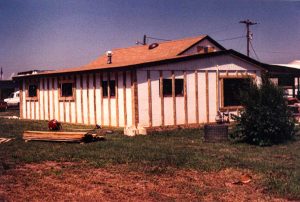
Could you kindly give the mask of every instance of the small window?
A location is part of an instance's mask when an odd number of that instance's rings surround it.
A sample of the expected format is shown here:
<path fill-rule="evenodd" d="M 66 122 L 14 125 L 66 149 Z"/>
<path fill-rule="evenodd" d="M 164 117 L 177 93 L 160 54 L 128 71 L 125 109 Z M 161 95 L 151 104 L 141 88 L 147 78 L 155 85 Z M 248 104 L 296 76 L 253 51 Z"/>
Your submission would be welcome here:
<path fill-rule="evenodd" d="M 183 96 L 184 92 L 184 83 L 183 79 L 175 79 L 175 96 Z"/>
<path fill-rule="evenodd" d="M 172 96 L 172 79 L 163 79 L 163 96 L 169 97 L 167 96 Z M 183 96 L 184 90 L 184 83 L 183 79 L 175 79 L 175 96 Z"/>
<path fill-rule="evenodd" d="M 163 79 L 163 96 L 172 96 L 172 79 Z"/>
<path fill-rule="evenodd" d="M 241 104 L 241 96 L 243 92 L 247 92 L 249 90 L 250 84 L 250 79 L 236 78 L 238 79 L 224 79 L 223 94 L 224 92 L 224 107 L 233 106 L 240 106 Z"/>
<path fill-rule="evenodd" d="M 109 84 L 110 92 L 110 97 L 114 97 L 116 93 L 115 90 L 115 88 L 116 84 L 114 80 L 110 80 L 109 82 L 107 81 L 102 81 L 102 96 L 104 97 L 108 97 L 108 86 Z"/>
<path fill-rule="evenodd" d="M 28 97 L 37 97 L 37 85 L 35 84 L 30 84 L 28 87 Z"/>
<path fill-rule="evenodd" d="M 115 96 L 115 82 L 116 81 L 112 80 L 109 82 L 110 90 L 110 96 L 113 97 Z"/>
<path fill-rule="evenodd" d="M 62 83 L 61 86 L 61 97 L 72 97 L 73 95 L 73 83 Z"/>

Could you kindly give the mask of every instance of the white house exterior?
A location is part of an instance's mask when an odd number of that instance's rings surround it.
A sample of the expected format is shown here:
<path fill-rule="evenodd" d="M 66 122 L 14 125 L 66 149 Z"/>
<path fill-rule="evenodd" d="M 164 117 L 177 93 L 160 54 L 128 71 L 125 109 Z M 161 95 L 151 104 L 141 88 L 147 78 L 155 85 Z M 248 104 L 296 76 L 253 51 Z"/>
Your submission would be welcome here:
<path fill-rule="evenodd" d="M 227 110 L 237 114 L 241 106 L 231 105 L 230 97 L 232 93 L 228 86 L 235 84 L 242 79 L 246 80 L 250 78 L 260 82 L 262 72 L 267 70 L 258 62 L 232 50 L 226 50 L 208 36 L 197 37 L 155 44 L 153 49 L 149 49 L 148 45 L 112 50 L 111 64 L 107 64 L 108 57 L 104 55 L 95 61 L 83 67 L 38 73 L 39 74 L 14 77 L 20 82 L 20 115 L 21 119 L 44 120 L 58 119 L 58 121 L 79 124 L 99 124 L 103 126 L 120 127 L 125 127 L 125 134 L 131 135 L 145 133 L 145 129 L 154 127 L 191 126 L 214 122 L 218 110 Z"/>

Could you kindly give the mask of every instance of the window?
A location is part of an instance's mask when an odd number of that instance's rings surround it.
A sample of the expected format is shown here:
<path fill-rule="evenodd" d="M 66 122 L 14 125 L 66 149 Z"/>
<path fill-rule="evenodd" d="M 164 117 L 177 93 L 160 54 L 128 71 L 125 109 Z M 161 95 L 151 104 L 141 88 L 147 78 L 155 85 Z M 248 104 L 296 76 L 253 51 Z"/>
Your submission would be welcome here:
<path fill-rule="evenodd" d="M 292 77 L 279 77 L 278 80 L 278 86 L 283 86 L 281 87 L 288 86 L 294 86 L 294 78 Z"/>
<path fill-rule="evenodd" d="M 104 97 L 108 97 L 108 86 L 110 89 L 110 97 L 114 97 L 116 93 L 115 90 L 115 88 L 116 84 L 114 80 L 110 80 L 109 82 L 107 81 L 102 81 L 102 96 Z"/>
<path fill-rule="evenodd" d="M 163 96 L 172 96 L 172 79 L 163 79 Z"/>
<path fill-rule="evenodd" d="M 248 91 L 250 86 L 250 80 L 248 77 L 247 79 L 243 78 L 235 78 L 233 79 L 224 79 L 223 82 L 224 103 L 223 102 L 224 107 L 233 106 L 240 106 L 241 104 L 241 97 L 242 93 Z"/>
<path fill-rule="evenodd" d="M 28 87 L 28 97 L 29 97 L 33 98 L 31 97 L 37 97 L 37 85 L 35 84 L 30 84 Z"/>
<path fill-rule="evenodd" d="M 62 83 L 61 86 L 61 97 L 72 97 L 73 95 L 73 83 Z"/>
<path fill-rule="evenodd" d="M 168 96 L 172 96 L 172 79 L 163 79 L 163 96 L 166 97 Z M 184 83 L 183 79 L 175 79 L 175 96 L 183 96 L 184 90 Z"/>
<path fill-rule="evenodd" d="M 183 79 L 175 79 L 175 96 L 183 96 L 184 92 L 184 83 Z"/>

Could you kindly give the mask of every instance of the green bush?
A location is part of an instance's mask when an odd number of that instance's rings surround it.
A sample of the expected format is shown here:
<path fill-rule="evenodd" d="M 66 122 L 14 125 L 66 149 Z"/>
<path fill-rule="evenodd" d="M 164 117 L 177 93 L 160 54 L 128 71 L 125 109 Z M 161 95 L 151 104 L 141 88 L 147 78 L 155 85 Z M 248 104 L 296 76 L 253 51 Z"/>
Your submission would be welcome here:
<path fill-rule="evenodd" d="M 241 101 L 244 108 L 240 117 L 235 116 L 236 124 L 230 138 L 236 141 L 263 146 L 265 146 L 282 143 L 293 138 L 294 134 L 294 123 L 291 112 L 288 108 L 282 89 L 275 85 L 265 76 L 262 78 L 262 84 L 258 86 L 253 82 L 251 82 L 249 90 L 247 93 L 243 93 L 241 97 Z"/>

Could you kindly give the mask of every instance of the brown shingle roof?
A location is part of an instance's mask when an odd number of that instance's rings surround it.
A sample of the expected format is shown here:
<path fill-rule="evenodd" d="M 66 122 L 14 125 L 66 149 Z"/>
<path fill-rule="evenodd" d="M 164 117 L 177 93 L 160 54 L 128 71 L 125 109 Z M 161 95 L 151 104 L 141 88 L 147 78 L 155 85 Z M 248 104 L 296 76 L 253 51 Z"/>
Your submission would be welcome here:
<path fill-rule="evenodd" d="M 72 72 L 85 71 L 99 69 L 118 68 L 127 66 L 140 64 L 157 61 L 179 57 L 185 57 L 180 54 L 194 45 L 204 39 L 209 39 L 222 49 L 225 50 L 222 46 L 206 35 L 201 35 L 199 36 L 170 41 L 159 43 L 159 46 L 155 48 L 150 50 L 148 45 L 138 45 L 126 48 L 121 48 L 112 50 L 112 64 L 107 64 L 107 58 L 106 53 L 102 55 L 94 61 L 86 65 L 79 67 L 63 69 L 59 70 L 40 73 L 42 74 L 54 74 Z"/>
<path fill-rule="evenodd" d="M 207 36 L 199 36 L 191 38 L 188 38 L 160 43 L 159 42 L 159 46 L 153 49 L 149 49 L 147 45 L 142 45 L 125 48 L 116 49 L 112 50 L 112 63 L 108 66 L 120 66 L 136 64 L 142 63 L 159 60 L 174 57 L 178 55 L 183 51 L 205 38 Z M 107 56 L 104 54 L 94 61 L 84 67 L 89 68 L 107 66 Z"/>

